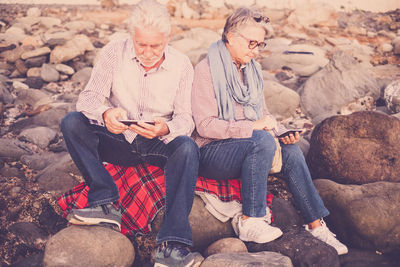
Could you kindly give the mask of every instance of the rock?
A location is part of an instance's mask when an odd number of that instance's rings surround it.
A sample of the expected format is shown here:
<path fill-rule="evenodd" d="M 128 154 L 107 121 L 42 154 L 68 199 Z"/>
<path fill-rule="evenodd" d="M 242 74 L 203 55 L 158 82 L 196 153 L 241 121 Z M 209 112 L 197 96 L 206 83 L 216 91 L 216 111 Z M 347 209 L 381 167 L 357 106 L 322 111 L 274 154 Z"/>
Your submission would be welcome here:
<path fill-rule="evenodd" d="M 173 47 L 181 52 L 185 54 L 189 52 L 200 48 L 201 46 L 196 40 L 188 38 L 183 38 L 183 39 L 175 41 L 173 41 L 170 43 L 172 47 Z"/>
<path fill-rule="evenodd" d="M 4 165 L 0 170 L 0 174 L 1 176 L 9 178 L 14 177 L 18 177 L 23 178 L 24 176 L 23 172 L 18 168 L 9 166 L 8 164 L 4 164 Z M 15 199 L 17 196 L 20 190 L 20 187 L 15 187 L 14 187 L 14 191 L 12 190 L 9 191 L 10 196 Z M 19 188 L 19 190 L 17 189 Z"/>
<path fill-rule="evenodd" d="M 94 46 L 92 44 L 90 40 L 86 35 L 80 34 L 75 36 L 72 40 L 68 40 L 66 44 L 62 46 L 58 46 L 53 49 L 50 56 L 50 62 L 55 64 L 67 61 L 72 59 L 80 55 L 83 55 L 85 51 L 89 51 L 94 50 Z"/>
<path fill-rule="evenodd" d="M 50 29 L 54 27 L 61 26 L 62 21 L 61 20 L 61 19 L 53 17 L 39 17 L 41 25 L 42 25 L 46 28 Z"/>
<path fill-rule="evenodd" d="M 70 40 L 71 40 L 76 36 L 76 32 L 72 31 L 66 31 L 50 29 L 50 30 L 46 32 L 43 36 L 43 40 L 46 44 L 47 43 L 51 40 L 61 40 L 63 39 L 65 43 Z"/>
<path fill-rule="evenodd" d="M 44 84 L 43 80 L 39 77 L 27 77 L 27 80 L 26 78 L 25 82 L 30 88 L 38 89 L 40 89 L 42 88 Z"/>
<path fill-rule="evenodd" d="M 268 81 L 264 81 L 264 97 L 266 105 L 269 111 L 275 116 L 279 118 L 287 118 L 295 114 L 300 102 L 300 96 L 296 92 L 291 89 L 284 86 L 276 82 L 266 80 Z"/>
<path fill-rule="evenodd" d="M 73 175 L 80 175 L 79 171 L 76 167 L 69 154 L 67 153 L 62 153 L 59 160 L 46 167 L 46 168 L 39 172 L 35 178 L 43 190 L 48 191 L 55 196 L 57 196 L 69 190 L 78 184 Z"/>
<path fill-rule="evenodd" d="M 74 69 L 67 65 L 63 64 L 56 64 L 55 69 L 60 72 L 63 73 L 67 74 L 68 75 L 73 75 L 75 73 Z"/>
<path fill-rule="evenodd" d="M 400 55 L 400 37 L 396 37 L 393 41 L 392 44 L 394 48 L 394 54 L 399 55 Z"/>
<path fill-rule="evenodd" d="M 290 68 L 297 74 L 301 76 L 310 76 L 316 72 L 321 68 L 328 64 L 329 60 L 325 58 L 325 52 L 318 47 L 310 45 L 298 44 L 286 46 L 287 49 L 278 51 L 279 48 L 276 48 L 277 52 L 269 56 L 264 58 L 261 62 L 263 69 L 271 70 L 280 69 L 285 66 Z M 284 51 L 301 52 L 310 52 L 314 54 L 304 54 L 288 53 L 284 53 Z M 286 48 L 284 46 L 279 49 Z"/>
<path fill-rule="evenodd" d="M 43 105 L 49 104 L 53 102 L 52 98 L 47 94 L 42 91 L 34 89 L 22 89 L 24 90 L 20 90 L 16 91 L 17 96 L 16 103 L 20 103 L 29 104 L 32 108 L 34 110 L 40 106 Z"/>
<path fill-rule="evenodd" d="M 29 89 L 29 86 L 27 84 L 17 81 L 13 81 L 13 88 L 16 90 L 24 90 Z"/>
<path fill-rule="evenodd" d="M 213 243 L 206 249 L 204 253 L 205 257 L 207 257 L 215 254 L 226 253 L 244 253 L 248 252 L 244 242 L 237 238 L 223 238 Z"/>
<path fill-rule="evenodd" d="M 14 63 L 19 59 L 20 59 L 22 54 L 28 51 L 30 51 L 34 49 L 34 47 L 32 46 L 18 46 L 18 47 L 12 50 L 8 50 L 3 52 L 0 54 L 7 62 Z"/>
<path fill-rule="evenodd" d="M 1 102 L 6 103 L 12 103 L 13 99 L 13 98 L 12 94 L 8 91 L 7 87 L 5 86 L 3 82 L 0 82 L 0 104 Z"/>
<path fill-rule="evenodd" d="M 248 267 L 252 266 L 267 267 L 292 267 L 293 265 L 290 259 L 287 257 L 275 252 L 263 251 L 264 252 L 252 253 L 227 253 L 215 254 L 207 258 L 201 263 L 200 267 L 218 267 L 222 266 L 239 267 Z"/>
<path fill-rule="evenodd" d="M 320 27 L 324 26 L 333 27 L 337 27 L 338 25 L 337 21 L 338 15 L 337 11 L 331 6 L 325 3 L 315 3 L 311 4 L 298 6 L 294 10 L 288 17 L 288 23 L 294 25 L 306 27 L 316 25 Z M 310 14 L 315 14 L 311 17 Z M 319 12 L 315 12 L 316 9 Z"/>
<path fill-rule="evenodd" d="M 365 111 L 363 112 L 356 112 L 350 115 L 342 116 L 335 116 L 325 120 L 314 129 L 310 142 L 310 149 L 307 158 L 308 165 L 313 177 L 318 178 L 327 178 L 340 183 L 364 184 L 379 181 L 383 181 L 400 182 L 400 160 L 398 151 L 400 150 L 400 136 L 397 134 L 400 130 L 400 121 L 393 117 L 376 112 Z"/>
<path fill-rule="evenodd" d="M 74 74 L 72 75 L 71 80 L 72 81 L 75 83 L 78 83 L 83 85 L 84 86 L 87 84 L 90 78 L 91 74 L 93 68 L 89 67 L 84 67 L 86 68 L 81 69 Z"/>
<path fill-rule="evenodd" d="M 21 162 L 26 165 L 30 168 L 34 170 L 41 170 L 50 165 L 54 162 L 58 160 L 59 156 L 59 154 L 57 153 L 44 152 L 40 153 L 36 153 L 31 155 L 25 155 L 21 156 Z"/>
<path fill-rule="evenodd" d="M 28 78 L 31 77 L 36 77 L 40 78 L 41 81 L 43 82 L 43 81 L 40 77 L 41 73 L 41 68 L 37 67 L 35 67 L 28 69 L 27 73 L 26 74 L 26 75 Z"/>
<path fill-rule="evenodd" d="M 41 67 L 46 61 L 46 56 L 39 56 L 37 57 L 32 57 L 25 60 L 25 66 L 28 68 L 37 67 Z"/>
<path fill-rule="evenodd" d="M 340 113 L 342 115 L 348 115 L 354 112 L 361 111 L 371 111 L 376 109 L 375 102 L 375 100 L 370 96 L 366 96 L 352 102 L 341 108 Z"/>
<path fill-rule="evenodd" d="M 28 70 L 24 63 L 21 59 L 18 59 L 15 63 L 16 68 L 19 72 L 20 73 L 23 75 L 26 74 L 27 70 Z"/>
<path fill-rule="evenodd" d="M 303 111 L 313 118 L 319 115 L 330 114 L 339 112 L 341 107 L 348 103 L 365 96 L 370 95 L 376 99 L 380 93 L 380 88 L 368 69 L 360 64 L 352 58 L 341 52 L 338 52 L 333 55 L 332 61 L 327 66 L 317 73 L 310 77 L 298 91 L 301 98 L 301 106 Z"/>
<path fill-rule="evenodd" d="M 23 155 L 32 154 L 31 150 L 30 150 L 21 142 L 17 140 L 12 139 L 0 138 L 0 159 L 8 161 L 14 161 L 19 160 L 19 158 Z"/>
<path fill-rule="evenodd" d="M 95 23 L 91 21 L 75 20 L 64 24 L 64 27 L 68 29 L 69 30 L 76 32 L 81 32 L 85 30 L 90 30 L 88 31 L 94 30 L 95 26 Z"/>
<path fill-rule="evenodd" d="M 52 51 L 47 47 L 42 47 L 31 51 L 26 52 L 22 54 L 21 53 L 21 58 L 24 60 L 31 58 L 42 56 L 49 54 Z"/>
<path fill-rule="evenodd" d="M 384 97 L 386 104 L 388 108 L 392 113 L 396 113 L 400 112 L 400 79 L 395 81 L 394 81 L 387 86 L 384 91 Z"/>
<path fill-rule="evenodd" d="M 30 247 L 35 248 L 39 248 L 45 244 L 47 242 L 48 236 L 46 232 L 38 227 L 37 225 L 31 222 L 17 222 L 12 225 L 7 229 L 14 234 L 20 239 L 27 245 Z"/>
<path fill-rule="evenodd" d="M 41 68 L 41 74 L 40 76 L 44 81 L 49 82 L 55 82 L 59 80 L 60 76 L 59 72 L 51 65 L 49 64 L 43 64 Z"/>
<path fill-rule="evenodd" d="M 40 126 L 24 130 L 20 133 L 18 137 L 20 140 L 30 142 L 35 144 L 39 146 L 40 148 L 45 149 L 54 138 L 56 137 L 57 133 L 53 130 L 49 128 Z"/>
<path fill-rule="evenodd" d="M 303 224 L 303 221 L 300 217 L 297 211 L 294 207 L 292 203 L 290 201 L 282 199 L 283 198 L 274 197 L 273 200 L 271 209 L 273 216 L 273 226 L 277 227 L 283 230 L 290 228 L 296 225 L 299 226 Z"/>
<path fill-rule="evenodd" d="M 69 226 L 50 238 L 46 245 L 44 257 L 44 267 L 50 267 L 73 266 L 122 266 L 131 266 L 135 257 L 135 251 L 129 239 L 123 235 L 115 231 L 108 228 L 96 226 Z"/>
<path fill-rule="evenodd" d="M 326 267 L 324 266 L 336 267 L 340 267 L 339 257 L 335 249 L 325 243 L 314 237 L 302 227 L 297 226 L 295 227 L 287 228 L 281 237 L 273 241 L 267 243 L 261 244 L 250 242 L 246 244 L 249 252 L 270 251 L 280 253 L 290 258 L 294 266 L 316 266 Z"/>
<path fill-rule="evenodd" d="M 39 224 L 43 227 L 44 227 L 52 234 L 54 234 L 60 230 L 66 227 L 67 221 L 58 214 L 56 212 L 53 208 L 49 203 L 50 202 L 46 202 L 42 205 L 40 214 L 38 218 Z"/>
<path fill-rule="evenodd" d="M 372 183 L 361 185 L 342 185 L 326 179 L 313 180 L 319 193 L 325 204 L 331 213 L 327 220 L 335 227 L 335 232 L 345 243 L 357 248 L 364 248 L 387 252 L 397 250 L 400 246 L 400 216 L 392 216 L 400 213 L 400 183 L 380 182 Z"/>
<path fill-rule="evenodd" d="M 18 262 L 13 263 L 13 267 L 33 267 L 42 266 L 43 262 L 43 253 L 33 253 L 28 256 L 23 258 L 23 259 L 16 261 Z"/>
<path fill-rule="evenodd" d="M 26 13 L 27 16 L 30 17 L 40 17 L 41 15 L 41 10 L 37 7 L 32 7 L 28 9 Z"/>
<path fill-rule="evenodd" d="M 391 44 L 385 43 L 384 44 L 383 43 L 381 47 L 382 51 L 383 52 L 391 52 L 393 50 L 393 46 Z"/>
<path fill-rule="evenodd" d="M 18 44 L 24 40 L 27 36 L 25 33 L 24 29 L 14 25 L 9 28 L 3 33 L 0 34 L 0 39 L 2 39 L 7 43 L 11 43 Z"/>
<path fill-rule="evenodd" d="M 230 221 L 223 223 L 217 219 L 210 213 L 205 209 L 205 205 L 199 196 L 195 196 L 191 212 L 189 217 L 189 221 L 192 228 L 192 232 L 194 245 L 193 250 L 196 251 L 202 251 L 206 249 L 209 245 L 218 240 L 222 238 L 230 237 L 234 237 L 235 235 Z M 154 232 L 158 232 L 162 224 L 163 212 L 159 212 L 154 220 L 152 224 L 152 228 Z"/>
<path fill-rule="evenodd" d="M 349 249 L 349 253 L 340 257 L 341 267 L 374 267 L 378 266 L 387 267 L 397 267 L 399 262 L 398 257 L 394 256 L 386 255 L 374 250 L 367 250 Z"/>

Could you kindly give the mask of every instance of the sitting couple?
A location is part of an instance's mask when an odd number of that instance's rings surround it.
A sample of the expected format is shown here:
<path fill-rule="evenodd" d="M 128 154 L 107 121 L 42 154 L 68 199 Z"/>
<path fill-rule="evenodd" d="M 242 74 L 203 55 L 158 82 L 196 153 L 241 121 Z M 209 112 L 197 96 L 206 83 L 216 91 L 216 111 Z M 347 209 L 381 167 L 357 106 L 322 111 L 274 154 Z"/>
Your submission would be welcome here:
<path fill-rule="evenodd" d="M 115 202 L 119 200 L 118 189 L 112 177 L 103 166 L 103 162 L 126 166 L 134 166 L 141 163 L 147 163 L 164 169 L 165 179 L 166 208 L 162 225 L 157 237 L 156 266 L 198 266 L 198 253 L 191 253 L 188 247 L 193 245 L 191 228 L 188 219 L 193 202 L 197 175 L 212 179 L 227 179 L 240 178 L 242 185 L 243 214 L 238 223 L 239 238 L 244 241 L 263 243 L 271 241 L 282 235 L 281 230 L 268 224 L 265 218 L 266 210 L 267 179 L 277 146 L 271 130 L 281 127 L 269 113 L 264 103 L 262 74 L 259 66 L 254 59 L 266 45 L 264 41 L 268 19 L 254 9 L 240 8 L 227 19 L 221 39 L 210 46 L 207 57 L 200 62 L 194 71 L 189 58 L 168 45 L 171 38 L 170 16 L 166 7 L 153 0 L 143 0 L 133 7 L 130 24 L 130 37 L 124 40 L 110 42 L 102 50 L 86 88 L 81 92 L 77 104 L 77 112 L 70 113 L 62 120 L 61 127 L 69 153 L 89 186 L 88 208 L 72 210 L 68 216 L 70 223 L 92 225 L 107 223 L 120 227 L 121 215 Z M 347 248 L 336 239 L 321 219 L 329 214 L 315 188 L 301 150 L 295 144 L 299 139 L 298 133 L 280 139 L 282 159 L 282 173 L 303 216 L 307 229 L 316 237 L 333 246 L 340 254 L 347 253 Z M 129 125 L 122 123 L 120 119 L 134 119 L 140 121 Z"/>

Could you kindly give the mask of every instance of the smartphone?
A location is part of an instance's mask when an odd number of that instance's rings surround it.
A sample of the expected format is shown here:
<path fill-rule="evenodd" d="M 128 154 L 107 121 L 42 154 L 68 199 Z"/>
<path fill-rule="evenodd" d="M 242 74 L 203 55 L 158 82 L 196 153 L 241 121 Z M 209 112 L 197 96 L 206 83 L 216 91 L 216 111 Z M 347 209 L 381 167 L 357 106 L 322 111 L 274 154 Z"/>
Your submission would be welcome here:
<path fill-rule="evenodd" d="M 131 124 L 138 125 L 138 122 L 143 122 L 153 125 L 155 125 L 155 122 L 153 121 L 149 121 L 133 120 L 120 120 L 118 121 L 128 126 L 133 125 Z"/>
<path fill-rule="evenodd" d="M 295 135 L 296 132 L 298 132 L 299 134 L 304 131 L 301 129 L 289 129 L 289 130 L 282 132 L 284 133 L 278 133 L 280 134 L 276 136 L 279 138 L 283 138 L 290 135 L 291 134 Z"/>

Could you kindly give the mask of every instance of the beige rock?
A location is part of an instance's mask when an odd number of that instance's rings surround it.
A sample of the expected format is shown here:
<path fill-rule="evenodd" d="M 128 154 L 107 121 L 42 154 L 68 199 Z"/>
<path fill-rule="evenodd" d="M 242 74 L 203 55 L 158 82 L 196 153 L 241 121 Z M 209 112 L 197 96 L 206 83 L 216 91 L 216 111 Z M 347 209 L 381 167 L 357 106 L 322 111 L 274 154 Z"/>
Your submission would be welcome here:
<path fill-rule="evenodd" d="M 89 51 L 94 50 L 94 47 L 90 40 L 86 35 L 80 34 L 81 35 L 76 35 L 73 39 L 68 41 L 65 45 L 55 47 L 51 53 L 50 58 L 50 62 L 53 63 L 59 63 L 67 61 L 72 59 L 80 55 L 83 55 L 85 51 Z"/>
<path fill-rule="evenodd" d="M 50 48 L 46 47 L 42 47 L 31 51 L 23 53 L 21 56 L 21 58 L 25 60 L 29 58 L 45 55 L 49 54 L 51 52 Z"/>

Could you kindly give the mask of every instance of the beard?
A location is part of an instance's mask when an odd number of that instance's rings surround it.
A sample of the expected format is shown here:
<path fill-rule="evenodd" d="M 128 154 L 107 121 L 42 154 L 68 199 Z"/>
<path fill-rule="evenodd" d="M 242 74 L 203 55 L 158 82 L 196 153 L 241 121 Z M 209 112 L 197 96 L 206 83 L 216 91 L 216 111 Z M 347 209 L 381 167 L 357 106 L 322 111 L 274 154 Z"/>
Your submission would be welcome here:
<path fill-rule="evenodd" d="M 149 68 L 153 66 L 158 62 L 159 62 L 164 55 L 164 52 L 159 55 L 148 59 L 149 58 L 144 58 L 141 56 L 137 56 L 138 59 L 141 65 L 145 67 Z"/>

